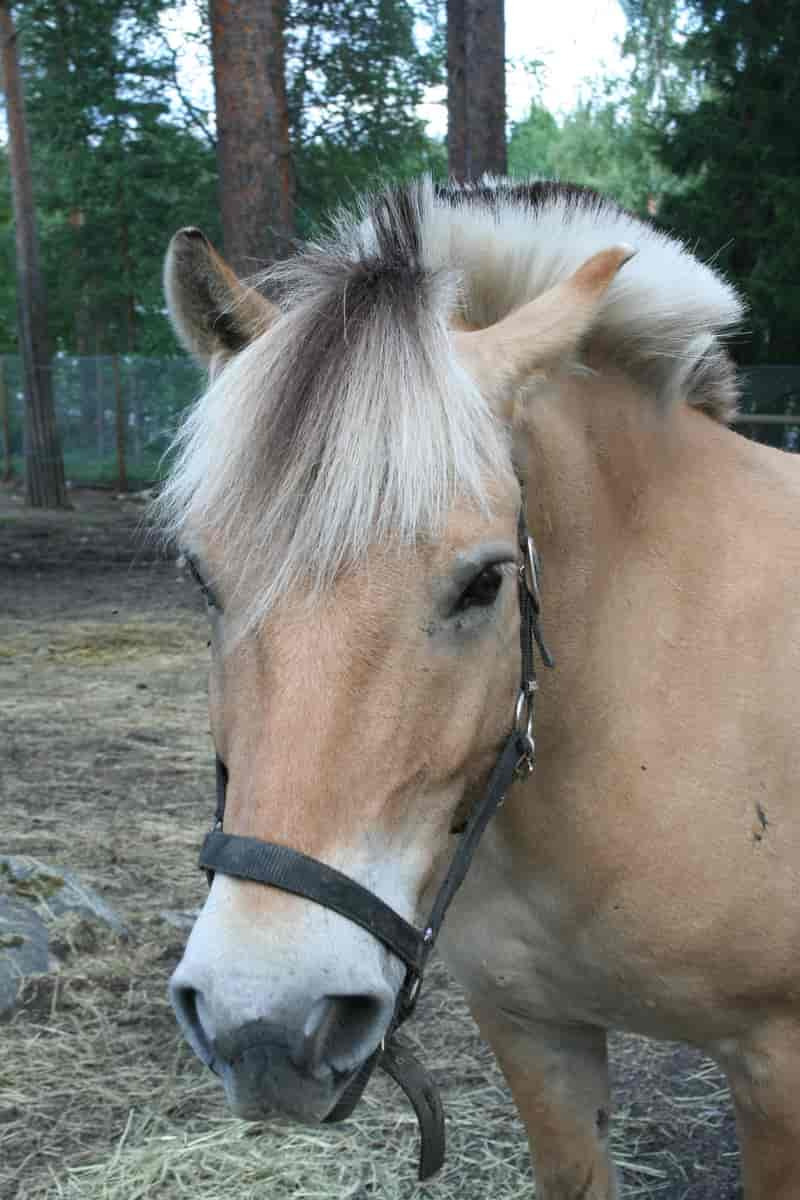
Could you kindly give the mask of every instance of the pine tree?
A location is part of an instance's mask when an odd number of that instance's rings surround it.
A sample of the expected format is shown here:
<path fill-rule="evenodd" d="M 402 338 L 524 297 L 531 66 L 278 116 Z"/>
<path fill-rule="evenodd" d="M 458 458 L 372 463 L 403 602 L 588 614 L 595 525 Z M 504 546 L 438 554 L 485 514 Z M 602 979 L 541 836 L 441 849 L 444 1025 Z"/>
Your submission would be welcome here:
<path fill-rule="evenodd" d="M 298 231 L 307 233 L 318 218 L 343 201 L 386 178 L 401 179 L 428 170 L 443 176 L 446 172 L 443 148 L 430 140 L 417 110 L 429 87 L 443 81 L 444 48 L 438 0 L 291 0 L 287 30 L 287 72 L 292 151 L 297 181 Z M 418 26 L 427 29 L 424 41 L 418 35 Z"/>
<path fill-rule="evenodd" d="M 654 215 L 664 191 L 675 184 L 674 178 L 659 160 L 652 127 L 628 98 L 621 100 L 598 94 L 576 105 L 575 109 L 557 120 L 539 104 L 533 104 L 527 117 L 513 126 L 509 143 L 509 163 L 511 174 L 519 177 L 540 176 L 564 180 L 588 186 L 610 196 L 623 206 L 644 216 Z"/>
<path fill-rule="evenodd" d="M 22 84 L 17 51 L 17 36 L 8 0 L 0 0 L 0 39 L 2 43 L 2 68 L 9 133 L 9 155 L 15 223 L 20 352 L 22 357 L 25 400 L 25 482 L 27 503 L 36 507 L 66 507 L 67 501 L 62 454 L 56 425 L 51 384 L 46 292 L 40 265 L 36 212 L 34 206 L 30 149 Z"/>
<path fill-rule="evenodd" d="M 285 251 L 294 231 L 294 188 L 289 139 L 289 120 L 286 94 L 284 37 L 285 0 L 211 0 L 209 9 L 217 124 L 217 149 L 224 248 L 229 262 L 240 275 L 248 275 Z"/>
<path fill-rule="evenodd" d="M 167 44 L 161 22 L 171 0 L 18 0 L 14 7 L 19 27 L 33 161 L 33 191 L 40 216 L 41 256 L 48 290 L 51 345 L 84 356 L 118 353 L 171 354 L 177 349 L 162 307 L 161 268 L 167 238 L 180 225 L 200 224 L 214 241 L 222 243 L 213 115 L 201 112 L 176 81 L 176 52 Z M 428 169 L 444 174 L 444 149 L 429 139 L 416 109 L 428 87 L 442 78 L 443 52 L 437 0 L 290 0 L 286 37 L 286 79 L 292 167 L 297 179 L 295 217 L 299 233 L 306 236 L 323 213 L 385 175 L 397 179 Z M 0 272 L 0 349 L 12 350 L 14 292 Z M 13 228 L 6 220 L 4 159 L 0 158 L 0 241 L 13 272 Z M 88 365 L 82 394 L 88 427 L 95 418 L 96 372 Z M 247 272 L 276 252 L 263 243 L 242 267 Z M 276 172 L 259 157 L 252 169 L 273 184 Z M 206 0 L 183 0 L 184 6 L 203 14 Z M 196 36 L 210 38 L 210 26 L 204 18 Z M 260 223 L 262 234 L 277 226 L 272 217 Z M 427 28 L 423 45 L 416 31 Z"/>
<path fill-rule="evenodd" d="M 744 292 L 750 304 L 749 339 L 735 348 L 741 362 L 797 362 L 800 358 L 800 287 L 800 16 L 800 0 L 789 0 L 779 5 L 763 0 L 686 0 L 686 35 L 679 59 L 685 74 L 695 81 L 695 102 L 682 108 L 667 105 L 662 125 L 661 155 L 682 184 L 665 198 L 659 217 L 690 240 L 702 256 L 712 258 Z"/>
<path fill-rule="evenodd" d="M 201 222 L 218 237 L 214 149 L 176 102 L 173 85 L 174 62 L 161 37 L 159 18 L 165 0 L 23 0 L 18 4 L 33 156 L 34 192 L 42 220 L 42 256 L 49 292 L 51 337 L 55 347 L 87 355 L 132 351 L 163 353 L 175 348 L 164 316 L 159 267 L 170 231 L 182 224 Z M 86 404 L 92 409 L 92 384 L 87 373 Z"/>
<path fill-rule="evenodd" d="M 506 117 L 504 0 L 447 0 L 448 148 L 449 174 L 459 181 L 479 179 L 486 172 L 503 175 L 507 172 L 505 125 Z"/>

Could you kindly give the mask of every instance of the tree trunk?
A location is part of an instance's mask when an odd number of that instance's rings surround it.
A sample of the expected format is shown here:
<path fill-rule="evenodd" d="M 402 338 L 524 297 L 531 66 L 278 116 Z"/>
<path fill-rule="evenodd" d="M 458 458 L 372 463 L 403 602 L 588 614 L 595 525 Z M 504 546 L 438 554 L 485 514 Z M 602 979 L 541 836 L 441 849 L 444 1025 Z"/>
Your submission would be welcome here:
<path fill-rule="evenodd" d="M 211 41 L 217 120 L 217 154 L 220 183 L 220 199 L 225 255 L 239 275 L 249 275 L 287 251 L 294 229 L 294 182 L 290 156 L 288 111 L 285 82 L 284 41 L 285 0 L 210 0 Z"/>
<path fill-rule="evenodd" d="M 55 418 L 51 383 L 45 287 L 41 272 L 32 185 L 30 155 L 15 32 L 8 0 L 0 0 L 0 35 L 9 137 L 8 147 L 15 225 L 19 331 L 25 395 L 25 467 L 27 504 L 38 507 L 68 507 L 63 462 Z"/>
<path fill-rule="evenodd" d="M 466 91 L 465 7 L 467 0 L 447 0 L 447 100 L 448 128 L 447 132 L 448 170 L 451 177 L 459 182 L 467 180 L 467 114 Z"/>
<path fill-rule="evenodd" d="M 94 348 L 91 336 L 92 316 L 84 284 L 76 313 L 77 344 L 80 403 L 81 414 L 80 423 L 80 450 L 89 452 L 93 446 L 96 423 L 96 369 L 92 352 Z"/>
<path fill-rule="evenodd" d="M 105 404 L 103 370 L 104 358 L 98 354 L 94 359 L 95 373 L 95 402 L 96 448 L 98 460 L 105 456 Z"/>
<path fill-rule="evenodd" d="M 451 175 L 460 182 L 479 180 L 484 173 L 503 175 L 507 172 L 505 125 L 506 116 L 504 0 L 447 0 L 448 166 Z"/>
<path fill-rule="evenodd" d="M 8 393 L 6 384 L 4 359 L 0 356 L 0 430 L 2 434 L 4 447 L 4 461 L 3 470 L 0 479 L 4 482 L 9 482 L 13 476 L 11 457 L 11 443 L 10 416 L 8 402 Z"/>
<path fill-rule="evenodd" d="M 129 218 L 125 205 L 121 187 L 118 193 L 118 206 L 120 229 L 120 240 L 121 258 L 125 275 L 126 289 L 123 320 L 125 332 L 125 345 L 128 355 L 136 352 L 137 333 L 136 300 L 134 285 L 134 272 L 130 241 L 130 231 Z"/>

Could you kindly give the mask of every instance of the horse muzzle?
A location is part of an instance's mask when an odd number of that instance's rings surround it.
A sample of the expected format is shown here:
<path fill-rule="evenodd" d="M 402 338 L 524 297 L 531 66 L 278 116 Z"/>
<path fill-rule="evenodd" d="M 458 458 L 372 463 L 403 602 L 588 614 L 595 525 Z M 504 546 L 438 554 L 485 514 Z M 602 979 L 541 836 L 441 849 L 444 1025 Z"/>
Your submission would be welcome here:
<path fill-rule="evenodd" d="M 306 1123 L 319 1123 L 330 1117 L 350 1085 L 377 1049 L 391 1019 L 394 1003 L 392 993 L 324 995 L 317 999 L 299 1019 L 258 1017 L 232 1027 L 217 1030 L 203 993 L 190 985 L 182 963 L 170 983 L 171 998 L 181 1030 L 198 1057 L 221 1077 L 230 1106 L 237 1116 L 257 1121 L 278 1113 Z"/>
<path fill-rule="evenodd" d="M 338 1071 L 327 1063 L 310 1058 L 306 1061 L 289 1046 L 280 1030 L 263 1021 L 254 1021 L 215 1041 L 214 1069 L 220 1074 L 231 1109 L 238 1116 L 257 1121 L 277 1112 L 305 1123 L 315 1124 L 325 1120 L 350 1082 L 355 1071 Z"/>

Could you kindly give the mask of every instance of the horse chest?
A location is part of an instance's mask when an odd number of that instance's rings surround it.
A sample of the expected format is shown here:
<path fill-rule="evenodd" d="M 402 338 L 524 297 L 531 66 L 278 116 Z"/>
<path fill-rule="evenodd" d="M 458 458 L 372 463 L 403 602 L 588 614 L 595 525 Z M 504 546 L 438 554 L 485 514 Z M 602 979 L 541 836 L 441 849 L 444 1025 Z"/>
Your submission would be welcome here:
<path fill-rule="evenodd" d="M 711 1006 L 711 996 L 697 973 L 683 967 L 653 935 L 649 925 L 659 921 L 612 899 L 588 869 L 556 876 L 548 868 L 523 874 L 509 869 L 507 855 L 493 830 L 450 912 L 441 940 L 443 957 L 475 1003 L 502 1012 L 516 1022 L 562 1019 L 633 1030 L 653 1036 L 681 1038 L 698 1025 L 698 1011 Z"/>
<path fill-rule="evenodd" d="M 507 870 L 504 854 L 498 848 L 496 836 L 489 835 L 451 911 L 442 935 L 442 951 L 447 962 L 469 994 L 518 1014 L 541 1015 L 558 1009 L 574 1020 L 602 1020 L 608 1009 L 619 967 L 599 960 L 579 927 L 569 918 L 576 908 L 576 897 L 560 882 L 532 876 L 522 879 Z"/>

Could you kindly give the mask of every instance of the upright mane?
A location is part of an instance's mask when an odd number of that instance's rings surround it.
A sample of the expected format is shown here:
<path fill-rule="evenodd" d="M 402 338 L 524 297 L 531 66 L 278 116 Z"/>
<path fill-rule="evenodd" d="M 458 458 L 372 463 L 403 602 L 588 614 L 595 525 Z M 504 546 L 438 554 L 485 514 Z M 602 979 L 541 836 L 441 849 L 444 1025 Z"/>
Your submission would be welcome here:
<path fill-rule="evenodd" d="M 734 376 L 716 335 L 740 319 L 741 305 L 732 289 L 673 240 L 591 191 L 549 182 L 436 188 L 427 179 L 368 198 L 356 213 L 339 214 L 326 238 L 311 243 L 257 280 L 280 305 L 281 317 L 225 366 L 187 416 L 176 440 L 176 456 L 158 506 L 169 533 L 190 542 L 210 535 L 224 549 L 227 588 L 244 602 L 243 629 L 253 628 L 284 596 L 298 588 L 318 590 L 331 584 L 346 565 L 362 560 L 374 543 L 409 544 L 438 534 L 456 496 L 486 506 L 491 481 L 509 475 L 511 465 L 506 433 L 454 355 L 448 331 L 455 314 L 474 327 L 488 326 L 568 276 L 592 254 L 616 242 L 631 242 L 639 252 L 611 285 L 594 329 L 628 368 L 644 378 L 662 402 L 682 398 L 723 420 L 735 406 Z"/>
<path fill-rule="evenodd" d="M 743 304 L 733 288 L 678 241 L 591 189 L 547 180 L 521 184 L 490 180 L 479 185 L 439 188 L 425 223 L 426 262 L 430 268 L 456 270 L 461 278 L 460 303 L 464 320 L 477 327 L 487 327 L 572 274 L 588 257 L 614 243 L 629 242 L 638 252 L 609 288 L 591 333 L 612 349 L 616 360 L 638 376 L 662 403 L 685 402 L 721 421 L 729 421 L 736 412 L 738 393 L 734 368 L 719 338 L 742 320 Z"/>

